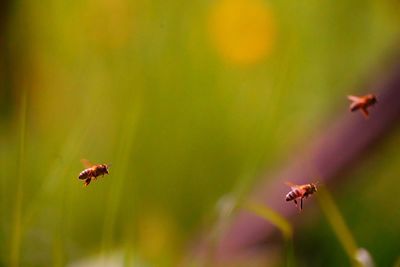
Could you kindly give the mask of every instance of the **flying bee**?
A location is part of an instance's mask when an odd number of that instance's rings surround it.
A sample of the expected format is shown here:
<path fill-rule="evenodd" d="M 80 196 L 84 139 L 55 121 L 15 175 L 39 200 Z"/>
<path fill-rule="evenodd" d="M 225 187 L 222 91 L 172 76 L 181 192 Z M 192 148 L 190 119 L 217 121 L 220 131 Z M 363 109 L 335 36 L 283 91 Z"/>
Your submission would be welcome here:
<path fill-rule="evenodd" d="M 350 105 L 350 111 L 353 112 L 357 110 L 360 110 L 367 119 L 369 114 L 368 110 L 368 106 L 369 107 L 373 105 L 378 102 L 377 101 L 376 96 L 372 94 L 367 94 L 369 95 L 361 96 L 361 97 L 349 95 L 349 96 L 346 97 L 352 102 Z"/>
<path fill-rule="evenodd" d="M 300 211 L 302 210 L 303 206 L 303 198 L 309 198 L 307 197 L 317 191 L 317 189 L 316 184 L 312 183 L 300 185 L 296 185 L 292 183 L 288 182 L 286 184 L 291 187 L 291 191 L 286 195 L 286 201 L 291 201 L 293 200 L 296 206 L 297 207 L 298 207 L 297 203 L 297 199 L 300 199 Z"/>
<path fill-rule="evenodd" d="M 97 180 L 97 177 L 101 175 L 102 176 L 106 175 L 104 174 L 109 174 L 108 167 L 109 169 L 109 165 L 103 164 L 92 165 L 89 161 L 82 159 L 82 162 L 85 166 L 87 168 L 80 173 L 78 178 L 82 180 L 85 180 L 84 185 L 84 186 L 88 186 L 90 183 L 92 179 Z"/>

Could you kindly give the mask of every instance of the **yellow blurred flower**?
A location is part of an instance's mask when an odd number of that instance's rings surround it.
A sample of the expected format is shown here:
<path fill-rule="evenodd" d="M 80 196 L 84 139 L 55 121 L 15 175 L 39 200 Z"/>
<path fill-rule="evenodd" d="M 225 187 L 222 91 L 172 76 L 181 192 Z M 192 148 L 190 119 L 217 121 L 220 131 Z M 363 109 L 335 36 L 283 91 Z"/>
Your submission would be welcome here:
<path fill-rule="evenodd" d="M 275 26 L 273 14 L 270 8 L 261 0 L 218 0 L 212 8 L 208 20 L 208 27 L 211 40 L 223 58 L 230 63 L 241 65 L 255 64 L 270 54 L 275 40 Z"/>

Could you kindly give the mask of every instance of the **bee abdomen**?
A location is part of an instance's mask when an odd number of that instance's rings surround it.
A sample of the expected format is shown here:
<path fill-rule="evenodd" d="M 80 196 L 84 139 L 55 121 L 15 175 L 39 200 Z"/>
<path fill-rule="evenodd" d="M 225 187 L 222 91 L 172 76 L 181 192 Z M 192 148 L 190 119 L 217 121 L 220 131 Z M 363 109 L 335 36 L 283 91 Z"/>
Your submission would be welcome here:
<path fill-rule="evenodd" d="M 298 195 L 299 192 L 297 190 L 293 190 L 289 192 L 286 196 L 286 201 L 289 201 L 293 200 L 298 197 L 299 193 Z"/>
<path fill-rule="evenodd" d="M 89 178 L 91 170 L 89 169 L 87 169 L 83 171 L 79 174 L 79 179 L 85 179 Z"/>

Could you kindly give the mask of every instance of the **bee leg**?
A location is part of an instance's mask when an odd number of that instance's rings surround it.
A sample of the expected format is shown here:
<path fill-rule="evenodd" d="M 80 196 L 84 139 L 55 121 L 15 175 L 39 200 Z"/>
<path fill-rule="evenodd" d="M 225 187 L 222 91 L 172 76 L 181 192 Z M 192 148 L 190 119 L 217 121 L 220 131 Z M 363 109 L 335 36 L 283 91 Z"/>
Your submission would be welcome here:
<path fill-rule="evenodd" d="M 294 199 L 294 202 L 296 206 L 296 208 L 298 208 L 298 204 L 296 199 Z"/>
<path fill-rule="evenodd" d="M 367 109 L 364 107 L 363 107 L 359 110 L 361 110 L 363 115 L 364 115 L 365 118 L 368 118 L 369 117 L 369 113 Z"/>
<path fill-rule="evenodd" d="M 301 198 L 300 203 L 300 210 L 304 209 L 303 208 L 303 198 Z"/>
<path fill-rule="evenodd" d="M 88 186 L 90 184 L 91 180 L 91 178 L 87 178 L 85 181 L 84 186 Z"/>

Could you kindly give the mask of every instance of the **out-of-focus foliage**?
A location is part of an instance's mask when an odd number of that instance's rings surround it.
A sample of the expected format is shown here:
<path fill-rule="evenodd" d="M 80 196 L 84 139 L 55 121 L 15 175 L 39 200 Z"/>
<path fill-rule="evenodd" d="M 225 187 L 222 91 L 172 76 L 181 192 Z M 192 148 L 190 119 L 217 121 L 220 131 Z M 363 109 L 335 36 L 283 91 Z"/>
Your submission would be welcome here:
<path fill-rule="evenodd" d="M 400 160 L 395 149 L 400 143 L 399 129 L 386 140 L 382 140 L 379 146 L 374 148 L 373 155 L 367 157 L 364 163 L 356 170 L 345 177 L 346 185 L 339 188 L 335 191 L 339 206 L 359 246 L 366 248 L 372 256 L 377 266 L 393 266 L 399 256 L 399 243 L 400 207 L 396 193 L 396 181 Z M 334 236 L 332 232 L 327 232 L 327 221 L 314 217 L 314 221 L 307 224 L 305 234 L 300 237 L 298 242 L 302 244 L 299 253 L 306 255 L 315 251 L 315 242 L 319 242 L 319 257 L 312 258 L 313 266 L 318 266 L 322 264 L 329 266 L 346 265 L 346 261 L 342 256 L 345 250 L 337 248 L 336 241 L 327 242 Z M 324 262 L 328 258 L 337 259 L 333 262 Z M 309 262 L 304 261 L 304 266 L 310 266 Z"/>
<path fill-rule="evenodd" d="M 87 258 L 111 255 L 116 251 L 122 251 L 124 260 L 132 263 L 171 267 L 184 255 L 187 243 L 201 227 L 213 220 L 215 203 L 221 195 L 231 191 L 239 199 L 262 170 L 280 165 L 339 113 L 347 112 L 346 93 L 363 91 L 362 80 L 382 64 L 382 60 L 397 44 L 399 33 L 399 4 L 395 1 L 329 1 L 293 2 L 252 0 L 180 1 L 74 0 L 10 1 L 1 40 L 0 93 L 0 146 L 0 265 L 46 266 L 53 265 L 63 266 Z M 369 250 L 379 266 L 388 266 L 398 257 L 400 215 L 396 187 L 400 157 L 395 147 L 399 146 L 398 135 L 379 148 L 363 167 L 347 179 L 353 181 L 338 193 L 339 204 L 359 244 Z M 306 266 L 329 266 L 345 266 L 346 254 L 317 214 L 307 230 L 295 236 L 295 256 Z M 77 176 L 82 169 L 81 157 L 96 163 L 112 163 L 111 174 L 83 188 Z"/>

